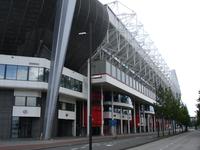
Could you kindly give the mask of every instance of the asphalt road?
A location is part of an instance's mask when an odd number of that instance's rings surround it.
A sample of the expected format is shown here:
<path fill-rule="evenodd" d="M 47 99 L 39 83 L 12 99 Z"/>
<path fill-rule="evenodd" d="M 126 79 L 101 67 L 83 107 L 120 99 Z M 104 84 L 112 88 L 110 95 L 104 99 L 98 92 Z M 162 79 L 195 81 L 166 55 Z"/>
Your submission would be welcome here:
<path fill-rule="evenodd" d="M 157 141 L 150 143 L 137 147 L 129 149 L 130 150 L 200 150 L 200 131 L 193 131 L 178 135 L 168 138 Z"/>
<path fill-rule="evenodd" d="M 122 139 L 116 139 L 103 142 L 95 143 L 93 143 L 92 148 L 93 146 L 92 150 L 122 150 L 132 147 L 136 145 L 141 144 L 152 141 L 156 141 L 154 140 L 157 139 L 157 135 L 151 135 L 147 136 L 139 136 L 130 138 Z M 82 144 L 80 145 L 70 145 L 59 147 L 44 149 L 47 150 L 87 150 L 89 149 L 89 145 L 87 144 Z"/>

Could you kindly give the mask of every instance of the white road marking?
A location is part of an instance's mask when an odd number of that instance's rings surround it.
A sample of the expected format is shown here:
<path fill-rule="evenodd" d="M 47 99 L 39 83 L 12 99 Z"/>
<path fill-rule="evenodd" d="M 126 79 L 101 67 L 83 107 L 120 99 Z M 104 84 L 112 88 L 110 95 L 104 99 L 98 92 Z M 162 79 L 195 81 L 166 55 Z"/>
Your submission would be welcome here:
<path fill-rule="evenodd" d="M 78 148 L 73 148 L 70 150 L 78 150 Z"/>
<path fill-rule="evenodd" d="M 82 146 L 81 149 L 85 149 L 86 147 L 87 146 Z"/>
<path fill-rule="evenodd" d="M 114 146 L 110 144 L 109 144 L 105 145 L 109 147 Z"/>

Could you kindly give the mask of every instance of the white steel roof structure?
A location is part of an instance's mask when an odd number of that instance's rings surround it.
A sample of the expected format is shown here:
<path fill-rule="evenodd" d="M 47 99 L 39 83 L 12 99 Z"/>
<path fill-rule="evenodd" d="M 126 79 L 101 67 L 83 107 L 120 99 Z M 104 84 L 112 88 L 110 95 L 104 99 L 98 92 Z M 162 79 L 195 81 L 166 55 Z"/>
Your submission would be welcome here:
<path fill-rule="evenodd" d="M 170 87 L 172 91 L 175 95 L 181 93 L 178 81 L 175 72 L 170 70 L 170 69 L 165 61 L 162 57 L 154 43 L 151 39 L 149 35 L 144 29 L 143 24 L 139 21 L 136 13 L 135 12 L 118 1 L 113 2 L 106 5 L 108 10 L 109 17 L 110 23 L 106 38 L 102 44 L 99 48 L 98 52 L 101 51 L 100 57 L 105 57 L 100 59 L 105 59 L 111 61 L 115 61 L 121 64 L 129 71 L 126 72 L 132 72 L 133 76 L 138 78 L 144 83 L 148 84 L 148 86 L 152 87 L 152 90 L 155 90 L 155 85 L 161 85 L 166 88 Z"/>

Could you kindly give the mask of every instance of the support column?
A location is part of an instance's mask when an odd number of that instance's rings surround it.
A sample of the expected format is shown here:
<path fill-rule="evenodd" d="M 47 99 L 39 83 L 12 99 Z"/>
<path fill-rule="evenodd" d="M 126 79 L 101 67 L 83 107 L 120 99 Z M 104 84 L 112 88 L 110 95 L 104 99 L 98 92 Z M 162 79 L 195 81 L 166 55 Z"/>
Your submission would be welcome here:
<path fill-rule="evenodd" d="M 150 131 L 150 117 L 148 113 L 147 115 L 147 127 L 149 133 Z"/>
<path fill-rule="evenodd" d="M 130 116 L 128 114 L 128 134 L 130 134 Z"/>
<path fill-rule="evenodd" d="M 51 57 L 50 71 L 49 76 L 48 87 L 46 105 L 44 120 L 43 133 L 44 131 L 44 139 L 50 139 L 52 136 L 52 131 L 55 114 L 57 101 L 59 90 L 59 85 L 66 54 L 69 39 L 71 28 L 76 2 L 76 0 L 57 0 L 57 5 L 55 21 L 53 37 L 53 41 Z"/>
<path fill-rule="evenodd" d="M 103 88 L 101 85 L 101 122 L 102 120 L 101 127 L 101 135 L 104 136 L 104 115 L 103 111 L 104 113 L 103 100 Z"/>
<path fill-rule="evenodd" d="M 156 132 L 156 116 L 154 114 L 153 120 L 154 124 L 153 122 L 154 126 L 152 127 L 154 128 L 154 132 Z"/>
<path fill-rule="evenodd" d="M 111 134 L 114 135 L 115 135 L 115 132 L 113 124 L 114 118 L 114 112 L 113 99 L 114 101 L 113 90 L 111 93 L 112 104 L 112 108 L 111 106 L 112 110 L 111 113 L 112 117 L 111 130 Z"/>
<path fill-rule="evenodd" d="M 90 116 L 90 87 L 91 89 L 90 84 L 90 69 L 91 65 L 90 67 L 90 62 L 88 58 L 88 66 L 87 64 L 88 71 L 87 75 L 88 79 L 88 87 L 87 102 L 87 136 L 89 136 L 90 126 L 90 118 L 89 120 Z"/>
<path fill-rule="evenodd" d="M 162 134 L 162 121 L 159 117 L 159 130 Z"/>
<path fill-rule="evenodd" d="M 143 120 L 144 118 L 143 123 L 144 132 L 146 132 L 146 128 L 147 124 L 146 116 L 144 112 L 144 109 L 143 112 Z"/>
<path fill-rule="evenodd" d="M 84 127 L 85 121 L 84 123 L 85 119 L 84 121 L 85 117 L 85 113 L 84 109 L 85 111 L 84 106 L 84 100 L 82 103 L 82 122 L 81 135 L 83 136 L 85 134 L 84 130 L 85 132 Z"/>
<path fill-rule="evenodd" d="M 134 123 L 134 133 L 136 133 L 136 109 L 135 111 L 136 107 L 135 100 L 134 102 L 134 117 L 133 115 Z"/>
<path fill-rule="evenodd" d="M 141 117 L 140 106 L 140 102 L 139 104 L 139 133 L 141 133 Z"/>
<path fill-rule="evenodd" d="M 120 113 L 121 111 L 121 117 L 120 124 L 121 122 L 120 129 L 122 135 L 123 133 L 123 126 L 122 113 L 122 107 Z"/>
<path fill-rule="evenodd" d="M 76 119 L 75 117 L 73 128 L 73 136 L 76 136 Z M 77 113 L 76 108 L 76 101 L 75 104 L 75 109 L 74 107 L 75 115 Z"/>

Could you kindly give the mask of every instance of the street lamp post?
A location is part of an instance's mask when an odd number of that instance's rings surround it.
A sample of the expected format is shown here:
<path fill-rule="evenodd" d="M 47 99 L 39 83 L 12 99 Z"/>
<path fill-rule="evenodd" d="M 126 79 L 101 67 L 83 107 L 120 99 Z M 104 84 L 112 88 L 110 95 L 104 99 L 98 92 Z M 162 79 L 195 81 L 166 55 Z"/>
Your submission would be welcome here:
<path fill-rule="evenodd" d="M 90 79 L 89 84 L 90 84 L 89 88 L 90 86 L 90 90 L 89 94 L 90 98 L 89 104 L 90 102 L 89 115 L 89 150 L 92 150 L 92 90 L 91 75 L 91 65 L 92 49 L 93 47 L 92 42 L 93 38 L 92 40 L 92 23 L 90 23 L 89 26 L 89 54 L 90 52 L 89 61 L 89 67 L 90 65 L 89 70 L 89 81 Z"/>
<path fill-rule="evenodd" d="M 89 130 L 88 134 L 89 138 L 89 150 L 92 150 L 92 100 L 91 102 L 92 98 L 92 88 L 91 73 L 92 73 L 91 70 L 91 63 L 92 65 L 91 61 L 92 53 L 93 43 L 92 39 L 93 41 L 92 30 L 92 23 L 90 23 L 89 26 L 89 33 L 85 32 L 81 32 L 77 34 L 80 35 L 88 35 L 89 51 L 88 66 L 88 76 L 89 80 L 88 84 L 89 86 L 87 87 L 89 87 L 88 91 L 89 89 L 88 93 L 89 91 L 88 98 L 88 104 L 89 102 L 88 109 L 89 116 L 88 120 L 89 119 L 88 123 L 89 129 L 87 130 Z"/>

